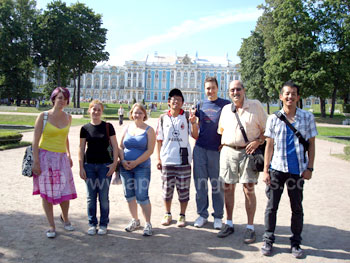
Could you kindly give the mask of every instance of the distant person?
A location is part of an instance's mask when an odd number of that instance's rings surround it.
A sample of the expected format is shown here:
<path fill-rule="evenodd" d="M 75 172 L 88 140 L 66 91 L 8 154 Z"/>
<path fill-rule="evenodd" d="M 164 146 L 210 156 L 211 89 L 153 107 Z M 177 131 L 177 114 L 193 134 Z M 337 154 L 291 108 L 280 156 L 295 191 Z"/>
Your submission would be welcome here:
<path fill-rule="evenodd" d="M 266 127 L 265 135 L 267 139 L 267 143 L 265 151 L 264 176 L 263 181 L 267 184 L 266 192 L 268 200 L 265 212 L 265 232 L 263 236 L 264 245 L 261 249 L 263 255 L 268 256 L 272 254 L 272 248 L 275 238 L 276 217 L 281 196 L 286 184 L 292 212 L 291 225 L 292 235 L 290 239 L 291 243 L 291 252 L 294 257 L 299 258 L 303 257 L 303 251 L 300 246 L 302 240 L 301 235 L 303 227 L 303 207 L 302 205 L 304 180 L 310 180 L 314 169 L 315 149 L 315 137 L 317 134 L 316 126 L 313 114 L 297 107 L 297 103 L 300 98 L 300 87 L 289 81 L 282 86 L 279 97 L 283 103 L 283 107 L 279 112 L 301 135 L 305 140 L 309 142 L 309 147 L 306 155 L 306 149 L 288 125 L 274 114 L 269 116 Z"/>
<path fill-rule="evenodd" d="M 176 185 L 179 198 L 180 206 L 180 214 L 177 223 L 177 227 L 184 227 L 186 223 L 185 215 L 190 194 L 191 166 L 191 149 L 189 141 L 189 135 L 196 139 L 198 136 L 198 126 L 195 115 L 191 113 L 188 118 L 182 107 L 184 100 L 182 93 L 179 89 L 173 89 L 169 92 L 168 103 L 170 110 L 159 118 L 157 129 L 157 156 L 158 158 L 157 169 L 161 170 L 162 178 L 163 197 L 165 206 L 165 214 L 160 224 L 167 226 L 171 224 L 172 220 L 171 207 L 174 189 Z"/>
<path fill-rule="evenodd" d="M 88 112 L 90 115 L 90 122 L 82 127 L 80 131 L 79 162 L 79 169 L 80 177 L 85 181 L 87 189 L 87 211 L 89 228 L 87 232 L 90 236 L 96 234 L 103 235 L 107 234 L 107 229 L 109 221 L 109 188 L 112 174 L 113 174 L 116 168 L 118 159 L 119 151 L 115 131 L 113 126 L 111 123 L 107 123 L 101 119 L 103 113 L 104 107 L 101 101 L 97 100 L 93 100 L 89 105 Z M 100 219 L 99 224 L 96 215 L 97 209 L 97 197 L 100 205 Z M 108 148 L 111 143 L 113 150 L 113 156 L 109 153 Z M 97 230 L 97 225 L 99 225 L 99 229 Z"/>
<path fill-rule="evenodd" d="M 231 102 L 229 101 L 218 97 L 218 83 L 216 77 L 207 77 L 204 82 L 204 89 L 207 99 L 196 104 L 195 114 L 199 121 L 199 137 L 196 142 L 193 152 L 194 178 L 194 182 L 196 190 L 196 196 L 197 214 L 200 216 L 194 221 L 194 226 L 199 228 L 206 224 L 209 216 L 208 211 L 209 204 L 208 193 L 208 179 L 210 180 L 211 186 L 212 199 L 214 223 L 213 225 L 215 229 L 222 229 L 222 223 L 224 199 L 224 194 L 222 184 L 219 180 L 219 172 L 220 152 L 221 136 L 217 132 L 218 124 L 222 108 Z"/>
<path fill-rule="evenodd" d="M 256 209 L 256 204 L 255 185 L 258 181 L 259 172 L 255 171 L 248 155 L 253 153 L 265 139 L 264 134 L 267 115 L 261 103 L 256 100 L 250 100 L 245 97 L 245 90 L 243 84 L 240 80 L 233 80 L 229 86 L 229 95 L 233 103 L 225 106 L 222 110 L 218 127 L 218 133 L 222 135 L 221 142 L 223 146 L 220 155 L 220 179 L 224 182 L 225 186 L 224 195 L 227 220 L 225 225 L 218 234 L 218 237 L 223 238 L 233 233 L 234 229 L 232 216 L 235 200 L 235 188 L 237 183 L 242 183 L 245 197 L 245 205 L 247 216 L 247 225 L 243 241 L 247 244 L 253 243 L 256 239 L 256 235 L 253 223 Z M 240 127 L 237 117 L 238 117 L 245 131 L 248 142 L 247 144 Z"/>
<path fill-rule="evenodd" d="M 121 105 L 120 108 L 118 110 L 119 120 L 119 124 L 120 126 L 123 125 L 124 113 L 124 109 Z"/>
<path fill-rule="evenodd" d="M 34 130 L 33 149 L 33 183 L 34 187 L 33 191 L 33 195 L 41 194 L 42 203 L 49 225 L 49 229 L 46 233 L 47 238 L 54 238 L 56 235 L 56 231 L 53 212 L 53 205 L 60 204 L 62 213 L 59 218 L 63 224 L 64 229 L 68 231 L 73 231 L 74 229 L 68 217 L 69 205 L 71 199 L 77 198 L 77 196 L 71 168 L 73 164 L 70 153 L 68 135 L 71 124 L 72 116 L 62 111 L 69 103 L 70 94 L 68 89 L 61 87 L 56 87 L 52 93 L 50 98 L 53 104 L 53 108 L 47 112 L 41 114 L 37 117 Z M 43 126 L 45 113 L 47 115 L 47 119 L 45 127 Z"/>
<path fill-rule="evenodd" d="M 122 166 L 121 169 L 121 176 L 125 197 L 128 203 L 129 210 L 132 217 L 131 221 L 125 229 L 128 233 L 137 230 L 140 226 L 140 221 L 138 216 L 137 203 L 140 204 L 145 220 L 145 225 L 143 231 L 143 236 L 151 236 L 153 233 L 151 221 L 151 205 L 148 193 L 151 176 L 151 162 L 150 157 L 154 150 L 156 136 L 153 128 L 145 123 L 147 119 L 147 114 L 145 109 L 140 103 L 135 103 L 128 114 L 133 123 L 129 124 L 124 130 L 120 144 L 120 157 Z"/>

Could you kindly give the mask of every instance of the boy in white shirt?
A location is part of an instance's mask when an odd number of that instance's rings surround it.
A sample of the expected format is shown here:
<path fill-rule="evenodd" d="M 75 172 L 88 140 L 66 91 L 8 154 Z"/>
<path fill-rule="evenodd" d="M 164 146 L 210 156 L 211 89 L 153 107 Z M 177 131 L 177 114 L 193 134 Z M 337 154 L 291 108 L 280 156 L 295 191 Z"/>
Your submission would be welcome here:
<path fill-rule="evenodd" d="M 198 129 L 197 118 L 192 112 L 188 118 L 182 107 L 184 100 L 182 93 L 179 89 L 172 89 L 169 94 L 168 99 L 168 103 L 170 110 L 159 118 L 157 130 L 157 153 L 158 159 L 157 168 L 162 171 L 163 191 L 163 197 L 165 205 L 165 215 L 161 222 L 162 225 L 168 225 L 172 222 L 171 207 L 172 199 L 175 186 L 176 186 L 179 198 L 180 206 L 180 215 L 176 226 L 183 227 L 186 225 L 185 214 L 189 198 L 189 194 L 191 174 L 191 148 L 189 142 L 189 133 L 193 138 L 197 139 L 198 135 Z"/>

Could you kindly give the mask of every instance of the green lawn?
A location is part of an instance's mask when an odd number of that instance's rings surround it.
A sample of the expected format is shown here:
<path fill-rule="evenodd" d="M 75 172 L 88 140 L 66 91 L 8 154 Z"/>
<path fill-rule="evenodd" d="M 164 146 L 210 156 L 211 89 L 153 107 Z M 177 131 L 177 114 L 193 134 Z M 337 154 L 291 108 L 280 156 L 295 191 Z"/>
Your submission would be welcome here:
<path fill-rule="evenodd" d="M 332 127 L 317 127 L 317 132 L 318 130 L 319 135 L 324 136 L 349 136 L 350 138 L 350 128 Z"/>
<path fill-rule="evenodd" d="M 16 115 L 12 115 L 0 114 L 0 124 L 4 124 L 21 125 L 25 125 L 34 126 L 37 116 Z M 73 118 L 72 120 L 72 124 L 73 126 L 82 125 L 87 123 L 90 121 L 87 119 L 77 119 Z"/>

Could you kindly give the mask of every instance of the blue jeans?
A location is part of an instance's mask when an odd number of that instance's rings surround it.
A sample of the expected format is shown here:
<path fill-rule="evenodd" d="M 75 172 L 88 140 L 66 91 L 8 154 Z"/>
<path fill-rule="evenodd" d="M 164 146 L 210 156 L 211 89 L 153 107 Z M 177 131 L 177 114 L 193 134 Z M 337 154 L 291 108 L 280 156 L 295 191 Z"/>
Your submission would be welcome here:
<path fill-rule="evenodd" d="M 208 211 L 209 202 L 208 197 L 208 179 L 210 180 L 212 188 L 212 200 L 214 212 L 212 215 L 215 218 L 223 218 L 224 195 L 222 183 L 219 179 L 219 170 L 220 152 L 211 150 L 208 150 L 196 145 L 193 150 L 194 178 L 194 182 L 196 190 L 196 196 L 197 212 L 201 217 L 206 218 L 209 216 Z"/>
<path fill-rule="evenodd" d="M 109 220 L 109 189 L 111 178 L 106 176 L 109 170 L 110 169 L 106 166 L 110 164 L 95 164 L 85 163 L 84 166 L 87 178 L 86 180 L 87 192 L 87 210 L 88 214 L 89 226 L 97 226 L 98 220 L 97 222 L 96 211 L 97 195 L 100 203 L 100 226 L 107 227 Z"/>
<path fill-rule="evenodd" d="M 151 170 L 150 167 L 145 168 L 136 166 L 133 170 L 125 170 L 121 165 L 120 173 L 123 186 L 124 193 L 125 199 L 129 202 L 136 199 L 138 203 L 142 205 L 145 204 L 149 204 L 150 202 L 148 194 L 150 179 Z"/>

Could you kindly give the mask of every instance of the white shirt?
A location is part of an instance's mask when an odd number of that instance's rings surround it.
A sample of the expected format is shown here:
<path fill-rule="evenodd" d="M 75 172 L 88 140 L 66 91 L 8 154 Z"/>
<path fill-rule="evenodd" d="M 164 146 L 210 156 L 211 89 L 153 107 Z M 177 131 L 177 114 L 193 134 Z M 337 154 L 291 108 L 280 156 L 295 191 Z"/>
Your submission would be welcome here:
<path fill-rule="evenodd" d="M 189 141 L 189 137 L 191 129 L 191 125 L 186 118 L 185 112 L 182 109 L 180 113 L 177 117 L 173 117 L 170 112 L 161 116 L 158 121 L 157 131 L 156 134 L 156 138 L 158 141 L 162 141 L 162 146 L 160 152 L 160 158 L 163 165 L 181 165 L 180 147 L 186 147 L 188 151 L 188 162 L 191 163 L 192 159 L 191 149 Z M 163 123 L 161 121 L 163 118 Z"/>

